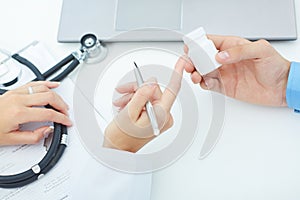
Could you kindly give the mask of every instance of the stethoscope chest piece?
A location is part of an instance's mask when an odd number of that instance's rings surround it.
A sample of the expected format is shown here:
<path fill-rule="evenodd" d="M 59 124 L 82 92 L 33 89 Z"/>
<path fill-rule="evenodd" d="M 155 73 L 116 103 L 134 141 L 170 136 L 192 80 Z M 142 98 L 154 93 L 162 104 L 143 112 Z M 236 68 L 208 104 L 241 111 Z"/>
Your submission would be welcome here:
<path fill-rule="evenodd" d="M 108 51 L 106 47 L 101 43 L 94 34 L 87 34 L 83 36 L 80 41 L 81 45 L 81 51 L 86 54 L 85 55 L 84 62 L 89 63 L 96 63 L 100 62 L 106 58 Z"/>

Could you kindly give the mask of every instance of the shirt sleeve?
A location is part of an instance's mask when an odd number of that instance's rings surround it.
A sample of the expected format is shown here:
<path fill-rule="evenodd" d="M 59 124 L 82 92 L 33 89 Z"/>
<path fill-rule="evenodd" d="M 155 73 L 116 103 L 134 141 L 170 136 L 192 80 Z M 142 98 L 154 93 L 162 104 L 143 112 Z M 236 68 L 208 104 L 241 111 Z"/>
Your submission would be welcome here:
<path fill-rule="evenodd" d="M 286 93 L 286 99 L 288 107 L 293 108 L 295 111 L 296 112 L 300 113 L 300 63 L 298 62 L 291 62 L 290 70 L 288 78 Z"/>

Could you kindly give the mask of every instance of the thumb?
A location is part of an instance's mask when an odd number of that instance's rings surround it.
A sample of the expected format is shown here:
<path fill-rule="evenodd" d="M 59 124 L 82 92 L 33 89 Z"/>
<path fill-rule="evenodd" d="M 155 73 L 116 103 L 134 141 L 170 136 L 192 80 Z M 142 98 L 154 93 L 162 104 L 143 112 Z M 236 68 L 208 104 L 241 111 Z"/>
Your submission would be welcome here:
<path fill-rule="evenodd" d="M 53 126 L 43 126 L 45 127 L 41 127 L 33 131 L 16 131 L 8 133 L 5 139 L 4 143 L 8 145 L 31 144 L 35 144 L 41 141 L 43 138 L 48 137 L 49 134 L 53 132 L 54 128 Z"/>
<path fill-rule="evenodd" d="M 224 64 L 228 64 L 237 63 L 241 61 L 246 60 L 261 58 L 265 57 L 273 53 L 273 49 L 271 45 L 265 40 L 261 40 L 247 44 L 241 45 L 236 46 L 220 52 L 216 55 L 216 59 L 219 63 Z"/>

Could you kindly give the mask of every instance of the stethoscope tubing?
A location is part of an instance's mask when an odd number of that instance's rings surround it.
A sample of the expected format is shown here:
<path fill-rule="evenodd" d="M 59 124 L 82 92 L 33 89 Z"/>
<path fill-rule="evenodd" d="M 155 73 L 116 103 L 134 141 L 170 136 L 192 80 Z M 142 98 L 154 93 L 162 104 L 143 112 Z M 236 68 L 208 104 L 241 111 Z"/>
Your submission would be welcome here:
<path fill-rule="evenodd" d="M 69 55 L 50 69 L 44 73 L 42 74 L 31 62 L 19 55 L 15 54 L 12 57 L 25 66 L 31 70 L 35 75 L 40 77 L 41 78 L 36 78 L 31 81 L 41 81 L 46 80 L 55 73 L 59 70 L 64 66 L 70 63 L 68 67 L 61 73 L 55 77 L 49 80 L 52 81 L 61 81 L 69 75 L 80 63 L 80 61 L 76 59 L 74 55 L 72 54 Z M 0 89 L 0 95 L 4 94 L 7 90 L 3 89 Z"/>
<path fill-rule="evenodd" d="M 37 164 L 41 167 L 40 173 L 35 173 L 31 170 L 27 170 L 27 171 L 17 175 L 8 176 L 4 176 L 0 177 L 7 179 L 4 181 L 0 180 L 0 187 L 5 188 L 12 188 L 21 187 L 33 182 L 38 179 L 43 175 L 50 171 L 56 164 L 62 156 L 67 146 L 63 140 L 62 142 L 62 136 L 67 133 L 67 127 L 60 124 L 55 124 L 56 129 L 55 127 L 53 142 L 50 147 L 50 148 L 45 156 L 39 164 Z"/>
<path fill-rule="evenodd" d="M 58 63 L 44 73 L 42 74 L 45 79 L 49 78 L 52 75 L 62 68 L 62 67 L 66 65 L 75 59 L 76 58 L 72 55 L 74 54 L 70 54 Z M 36 78 L 34 79 L 33 80 L 33 81 L 37 81 L 40 79 Z"/>
<path fill-rule="evenodd" d="M 0 175 L 0 187 L 5 188 L 12 188 L 21 187 L 33 182 L 46 173 L 52 169 L 62 156 L 67 146 L 65 139 L 67 136 L 67 128 L 65 125 L 54 123 L 54 131 L 51 145 L 46 154 L 41 161 L 30 169 L 15 175 Z M 68 56 L 60 62 L 53 67 L 53 69 L 46 71 L 43 75 L 28 59 L 24 58 L 17 54 L 14 54 L 12 57 L 22 64 L 29 68 L 37 77 L 34 81 L 45 80 L 56 72 L 66 64 L 70 63 L 68 67 L 61 73 L 55 77 L 50 80 L 52 81 L 61 81 L 69 75 L 80 63 L 72 54 Z M 7 90 L 0 89 L 0 94 L 4 94 Z M 50 109 L 54 109 L 48 105 L 47 108 Z M 39 169 L 36 171 L 33 169 Z"/>
<path fill-rule="evenodd" d="M 43 159 L 34 167 L 39 166 L 40 169 L 38 173 L 34 172 L 32 168 L 26 171 L 19 174 L 14 175 L 0 176 L 0 187 L 5 188 L 14 188 L 23 186 L 33 182 L 33 181 L 38 180 L 40 176 L 45 174 L 52 169 L 59 160 L 63 154 L 65 149 L 67 146 L 63 140 L 62 142 L 62 138 L 64 134 L 67 135 L 67 127 L 63 125 L 55 123 L 54 125 L 55 127 L 53 137 L 53 139 L 50 147 Z"/>
<path fill-rule="evenodd" d="M 54 123 L 54 131 L 51 145 L 46 154 L 39 163 L 35 165 L 30 169 L 18 174 L 12 175 L 0 175 L 0 187 L 5 188 L 12 188 L 21 187 L 33 182 L 41 177 L 51 170 L 55 166 L 62 156 L 67 146 L 67 141 L 68 135 L 67 128 L 65 125 Z M 81 43 L 82 47 L 79 51 L 83 54 L 77 58 L 78 53 L 74 52 L 66 57 L 50 69 L 43 73 L 41 73 L 37 67 L 32 63 L 28 60 L 17 54 L 12 55 L 11 57 L 31 70 L 35 74 L 36 78 L 31 81 L 42 81 L 50 79 L 50 81 L 61 81 L 69 75 L 85 58 L 88 53 L 89 48 L 94 48 L 97 44 L 97 37 L 91 34 L 87 34 L 81 39 Z M 62 72 L 53 78 L 49 78 L 65 66 L 65 65 L 69 64 Z M 91 38 L 95 41 L 89 46 L 86 45 L 85 40 Z M 0 95 L 4 94 L 8 90 L 0 89 Z M 46 107 L 48 109 L 55 109 L 48 105 Z"/>
<path fill-rule="evenodd" d="M 25 58 L 19 55 L 20 54 L 15 54 L 11 56 L 13 57 L 12 58 L 19 62 L 20 63 L 26 66 L 34 73 L 38 80 L 45 80 L 45 79 L 42 74 L 35 65 Z"/>

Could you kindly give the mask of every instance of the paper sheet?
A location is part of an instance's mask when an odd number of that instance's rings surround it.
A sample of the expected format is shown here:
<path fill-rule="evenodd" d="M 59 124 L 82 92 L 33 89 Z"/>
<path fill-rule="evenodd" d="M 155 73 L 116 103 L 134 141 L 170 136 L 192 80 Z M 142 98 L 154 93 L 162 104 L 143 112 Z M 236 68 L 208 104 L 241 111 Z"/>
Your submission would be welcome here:
<path fill-rule="evenodd" d="M 150 199 L 152 175 L 150 174 L 133 175 L 119 172 L 113 170 L 109 168 L 105 167 L 89 156 L 86 156 L 86 159 L 81 163 L 84 163 L 82 169 L 76 173 L 76 175 L 71 177 L 71 181 L 75 183 L 71 189 L 71 193 L 74 199 L 87 199 L 120 200 L 145 200 Z"/>
<path fill-rule="evenodd" d="M 21 188 L 13 189 L 4 189 L 0 188 L 0 200 L 17 200 L 21 199 L 40 200 L 40 199 L 47 200 L 78 199 L 92 199 L 96 198 L 105 200 L 122 199 L 150 199 L 151 181 L 152 174 L 144 175 L 134 175 L 121 173 L 108 168 L 95 161 L 85 150 L 82 146 L 79 140 L 76 125 L 68 129 L 69 137 L 69 144 L 63 156 L 56 166 L 41 179 Z M 5 147 L 0 147 L 0 175 L 15 173 L 26 170 L 42 159 L 46 152 L 42 141 L 36 145 L 25 145 Z M 40 43 L 21 55 L 31 60 L 36 65 L 40 67 L 42 72 L 55 64 L 55 60 L 51 57 L 44 46 Z M 72 108 L 74 83 L 67 77 L 56 91 L 68 104 L 70 108 L 69 113 L 72 120 L 74 121 Z M 27 70 L 26 80 L 30 80 L 35 77 Z"/>

